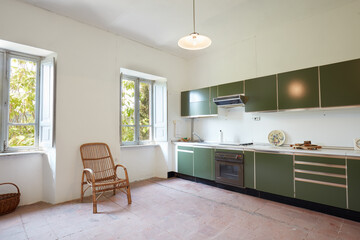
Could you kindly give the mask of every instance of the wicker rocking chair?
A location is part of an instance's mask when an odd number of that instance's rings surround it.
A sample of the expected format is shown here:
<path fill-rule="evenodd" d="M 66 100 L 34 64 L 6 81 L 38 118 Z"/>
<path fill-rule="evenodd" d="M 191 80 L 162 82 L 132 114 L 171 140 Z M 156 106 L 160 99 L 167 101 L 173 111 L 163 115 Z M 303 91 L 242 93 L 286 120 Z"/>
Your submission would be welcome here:
<path fill-rule="evenodd" d="M 115 165 L 109 148 L 107 144 L 103 143 L 89 143 L 83 144 L 80 148 L 81 156 L 84 168 L 82 175 L 81 186 L 81 202 L 83 201 L 83 197 L 86 190 L 91 187 L 92 191 L 93 205 L 93 213 L 97 213 L 97 200 L 104 192 L 109 191 L 113 191 L 114 195 L 116 194 L 116 190 L 119 189 L 124 192 L 127 196 L 128 204 L 131 204 L 131 197 L 129 181 L 128 175 L 127 171 L 125 167 L 121 165 Z M 124 169 L 125 179 L 119 178 L 117 175 L 116 171 L 119 166 Z M 97 198 L 96 196 L 97 192 L 101 194 Z M 84 185 L 89 185 L 84 189 Z M 86 176 L 86 182 L 84 177 Z"/>

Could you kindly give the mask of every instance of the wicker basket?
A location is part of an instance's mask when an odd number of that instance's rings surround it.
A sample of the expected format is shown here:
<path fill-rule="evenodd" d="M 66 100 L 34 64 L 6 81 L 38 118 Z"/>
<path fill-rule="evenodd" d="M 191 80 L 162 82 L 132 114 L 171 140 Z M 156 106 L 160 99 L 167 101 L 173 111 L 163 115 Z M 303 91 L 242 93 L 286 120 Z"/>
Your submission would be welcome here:
<path fill-rule="evenodd" d="M 20 191 L 17 185 L 16 185 L 12 183 L 0 183 L 0 185 L 5 185 L 7 184 L 15 186 L 17 189 L 17 193 L 14 193 L 0 194 L 0 215 L 3 215 L 14 211 L 18 205 L 20 200 Z"/>

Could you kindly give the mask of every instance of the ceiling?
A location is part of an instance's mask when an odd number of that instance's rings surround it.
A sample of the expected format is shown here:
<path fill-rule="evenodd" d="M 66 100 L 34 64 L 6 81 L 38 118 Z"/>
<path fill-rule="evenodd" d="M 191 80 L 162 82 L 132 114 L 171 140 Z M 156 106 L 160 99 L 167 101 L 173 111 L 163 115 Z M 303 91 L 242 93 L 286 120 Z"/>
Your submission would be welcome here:
<path fill-rule="evenodd" d="M 182 49 L 177 46 L 177 40 L 193 31 L 192 18 L 192 0 L 72 0 L 20 0 L 50 11 L 105 30 L 152 47 L 189 60 L 200 55 L 221 49 L 247 38 L 255 36 L 260 31 L 282 24 L 316 15 L 358 0 L 229 0 L 196 0 L 196 31 L 211 38 L 213 43 L 209 48 L 197 51 L 191 51 Z"/>

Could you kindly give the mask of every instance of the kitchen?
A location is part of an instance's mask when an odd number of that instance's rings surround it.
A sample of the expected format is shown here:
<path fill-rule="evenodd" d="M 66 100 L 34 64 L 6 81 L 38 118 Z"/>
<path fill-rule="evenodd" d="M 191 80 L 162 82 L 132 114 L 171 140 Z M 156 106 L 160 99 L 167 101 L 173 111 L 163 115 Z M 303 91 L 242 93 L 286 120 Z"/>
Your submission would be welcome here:
<path fill-rule="evenodd" d="M 299 2 L 295 1 L 270 3 L 270 1 L 227 1 L 227 6 L 211 0 L 215 5 L 208 6 L 204 1 L 198 0 L 198 28 L 200 33 L 209 35 L 214 41 L 209 48 L 195 52 L 185 52 L 176 45 L 177 40 L 191 29 L 192 19 L 191 10 L 184 26 L 177 29 L 169 52 L 161 48 L 162 42 L 157 40 L 154 47 L 148 42 L 133 41 L 134 35 L 128 38 L 108 32 L 110 28 L 102 30 L 92 22 L 85 24 L 87 17 L 96 15 L 87 13 L 97 9 L 87 6 L 72 7 L 81 13 L 71 19 L 70 13 L 53 13 L 49 5 L 41 5 L 41 1 L 18 1 L 2 0 L 0 9 L 2 25 L 0 29 L 0 39 L 53 51 L 58 54 L 57 69 L 56 147 L 55 160 L 35 153 L 29 157 L 19 156 L 3 156 L 0 160 L 1 182 L 16 181 L 21 184 L 23 206 L 41 201 L 56 205 L 79 198 L 79 182 L 83 168 L 80 159 L 79 146 L 88 141 L 108 142 L 116 162 L 123 164 L 128 168 L 130 180 L 134 187 L 132 211 L 150 220 L 141 229 L 147 229 L 154 223 L 175 224 L 166 229 L 178 238 L 190 239 L 191 227 L 182 225 L 180 219 L 192 223 L 196 230 L 206 232 L 192 214 L 198 217 L 206 216 L 206 210 L 217 216 L 222 213 L 214 210 L 221 208 L 224 213 L 236 211 L 241 203 L 248 203 L 251 208 L 242 208 L 241 213 L 250 219 L 260 219 L 260 215 L 272 220 L 263 229 L 273 223 L 281 223 L 287 220 L 274 220 L 278 213 L 301 212 L 297 218 L 312 216 L 316 219 L 314 226 L 320 226 L 322 222 L 330 225 L 336 222 L 337 235 L 352 225 L 352 234 L 358 233 L 359 225 L 343 215 L 339 218 L 286 205 L 249 196 L 178 178 L 172 178 L 163 182 L 146 180 L 154 177 L 164 179 L 178 172 L 178 146 L 191 147 L 185 143 L 175 143 L 182 138 L 190 138 L 194 131 L 209 144 L 209 148 L 234 149 L 230 147 L 218 147 L 221 138 L 224 143 L 254 143 L 245 147 L 244 165 L 245 171 L 249 153 L 258 162 L 264 152 L 285 149 L 288 158 L 294 152 L 289 145 L 309 141 L 324 148 L 319 150 L 303 151 L 312 155 L 328 151 L 326 147 L 346 149 L 341 151 L 354 153 L 354 140 L 360 137 L 360 107 L 326 109 L 317 107 L 305 110 L 277 111 L 277 107 L 271 112 L 246 112 L 246 105 L 232 108 L 217 108 L 217 116 L 193 118 L 182 117 L 181 92 L 212 87 L 326 65 L 360 59 L 359 31 L 360 27 L 360 1 L 336 1 L 328 0 Z M 168 141 L 148 146 L 119 146 L 120 67 L 166 77 L 168 96 L 167 123 Z M 176 30 L 170 25 L 175 24 L 168 15 L 181 14 L 171 6 L 169 12 L 161 11 L 154 7 L 155 15 L 166 14 L 167 30 L 162 35 L 164 40 Z M 268 143 L 268 134 L 274 130 L 281 130 L 285 133 L 286 139 L 283 146 L 273 147 Z M 154 191 L 171 186 L 171 194 L 150 194 L 143 185 Z M 307 233 L 322 227 L 301 227 L 301 239 L 306 239 Z M 25 179 L 18 173 L 18 169 L 24 168 L 31 169 Z M 193 207 L 183 211 L 173 210 L 183 208 L 177 199 Z M 262 203 L 275 209 L 271 214 L 266 215 Z M 222 228 L 211 236 L 226 239 Z M 145 24 L 132 28 L 144 33 L 149 27 Z M 222 216 L 234 225 L 225 225 L 235 231 L 236 220 Z M 110 203 L 99 206 L 100 211 L 114 208 Z M 154 219 L 143 215 L 147 209 L 152 209 Z M 222 225 L 204 220 L 208 228 Z M 222 197 L 228 200 L 225 204 L 214 205 Z M 15 11 L 19 14 L 18 18 L 8 21 Z M 256 234 L 262 229 L 259 225 L 256 229 L 248 228 Z M 191 3 L 181 8 L 185 11 L 192 8 Z M 210 13 L 207 23 L 200 19 Z M 194 205 L 205 211 L 199 215 Z M 245 83 L 244 93 L 246 98 L 249 89 Z M 171 201 L 165 201 L 159 196 L 167 196 Z M 141 198 L 148 200 L 154 205 L 146 204 Z M 259 186 L 254 173 L 252 180 Z M 55 235 L 64 237 L 59 230 Z M 205 145 L 195 145 L 205 150 Z M 129 223 L 136 230 L 134 221 Z M 141 207 L 133 209 L 137 202 Z M 131 214 L 130 219 L 139 219 Z M 214 31 L 206 27 L 213 25 Z M 257 89 L 266 92 L 268 88 Z M 89 217 L 100 219 L 99 215 Z M 156 21 L 152 26 L 160 26 Z M 121 201 L 117 206 L 125 206 Z M 223 11 L 219 16 L 216 10 Z M 115 13 L 107 8 L 106 12 Z M 203 203 L 198 199 L 207 199 Z M 224 207 L 232 203 L 231 208 Z M 202 204 L 210 208 L 203 209 Z M 77 228 L 75 234 L 81 234 Z M 56 216 L 63 216 L 60 211 Z M 298 226 L 294 224 L 285 227 Z M 138 193 L 145 192 L 145 196 Z"/>

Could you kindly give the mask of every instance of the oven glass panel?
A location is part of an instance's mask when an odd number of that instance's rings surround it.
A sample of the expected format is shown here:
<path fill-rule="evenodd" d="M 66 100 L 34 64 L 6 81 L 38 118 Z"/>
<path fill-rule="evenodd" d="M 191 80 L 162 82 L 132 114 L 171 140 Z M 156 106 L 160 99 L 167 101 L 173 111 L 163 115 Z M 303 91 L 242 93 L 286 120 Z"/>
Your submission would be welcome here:
<path fill-rule="evenodd" d="M 238 180 L 239 178 L 239 173 L 240 167 L 237 165 L 232 165 L 221 163 L 220 163 L 219 167 L 220 167 L 219 171 L 221 179 L 222 178 L 223 178 L 231 180 Z"/>

